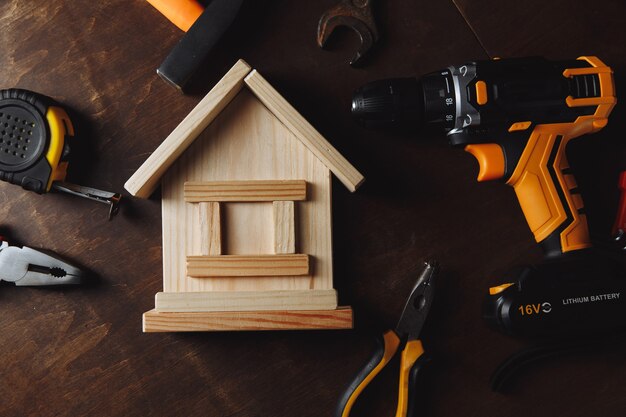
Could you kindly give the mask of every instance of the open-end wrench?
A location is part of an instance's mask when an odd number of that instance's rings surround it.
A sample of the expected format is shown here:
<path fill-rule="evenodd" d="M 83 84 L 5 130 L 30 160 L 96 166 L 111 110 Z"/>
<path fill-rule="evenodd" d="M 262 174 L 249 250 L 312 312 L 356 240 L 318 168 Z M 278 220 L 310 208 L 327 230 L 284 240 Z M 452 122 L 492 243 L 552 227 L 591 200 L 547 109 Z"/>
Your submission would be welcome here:
<path fill-rule="evenodd" d="M 359 36 L 361 44 L 356 54 L 350 62 L 350 65 L 356 65 L 379 38 L 378 31 L 374 20 L 371 6 L 372 0 L 341 0 L 338 4 L 323 13 L 318 23 L 317 40 L 318 45 L 323 48 L 334 29 L 339 26 L 345 26 L 354 30 Z"/>

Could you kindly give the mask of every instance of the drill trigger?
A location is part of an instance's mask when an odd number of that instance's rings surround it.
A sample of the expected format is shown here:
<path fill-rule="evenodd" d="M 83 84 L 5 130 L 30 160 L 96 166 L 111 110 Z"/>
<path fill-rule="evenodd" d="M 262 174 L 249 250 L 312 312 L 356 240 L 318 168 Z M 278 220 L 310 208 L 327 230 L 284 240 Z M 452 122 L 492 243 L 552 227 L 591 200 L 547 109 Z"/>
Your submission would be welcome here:
<path fill-rule="evenodd" d="M 477 159 L 480 168 L 477 180 L 478 182 L 503 178 L 505 171 L 505 158 L 503 150 L 500 145 L 493 143 L 488 143 L 486 144 L 472 144 L 468 145 L 463 149 L 471 154 Z"/>

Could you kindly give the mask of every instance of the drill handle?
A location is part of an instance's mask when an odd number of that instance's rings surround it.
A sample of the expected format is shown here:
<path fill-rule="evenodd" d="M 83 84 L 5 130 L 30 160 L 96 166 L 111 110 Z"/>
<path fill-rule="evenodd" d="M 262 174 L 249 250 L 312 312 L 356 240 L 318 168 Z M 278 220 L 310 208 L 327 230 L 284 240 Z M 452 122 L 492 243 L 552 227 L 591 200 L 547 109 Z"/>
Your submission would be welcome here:
<path fill-rule="evenodd" d="M 586 132 L 579 129 L 572 129 L 573 124 L 544 124 L 546 125 L 526 126 L 523 132 L 508 133 L 509 137 L 502 138 L 496 143 L 466 145 L 465 149 L 477 159 L 480 165 L 478 181 L 506 178 L 506 183 L 514 188 L 524 214 L 537 242 L 542 245 L 547 256 L 553 256 L 576 250 L 587 248 L 591 245 L 583 201 L 566 157 L 565 147 L 570 140 Z"/>
<path fill-rule="evenodd" d="M 539 125 L 533 130 L 523 151 L 507 184 L 513 186 L 528 224 L 536 239 L 543 247 L 548 257 L 590 247 L 591 242 L 582 198 L 566 156 L 566 144 L 576 136 L 560 133 L 557 125 Z"/>
<path fill-rule="evenodd" d="M 601 130 L 608 123 L 608 117 L 616 103 L 615 88 L 611 69 L 602 63 L 597 57 L 578 57 L 576 65 L 566 66 L 551 82 L 568 83 L 569 87 L 552 98 L 549 93 L 542 101 L 540 92 L 534 89 L 529 96 L 520 95 L 525 83 L 501 85 L 499 96 L 495 100 L 504 110 L 504 123 L 491 123 L 504 131 L 493 131 L 493 143 L 485 143 L 484 138 L 492 132 L 484 129 L 480 130 L 476 142 L 469 136 L 465 149 L 477 158 L 481 167 L 478 180 L 503 179 L 514 188 L 527 221 L 537 241 L 543 246 L 548 257 L 590 247 L 591 243 L 583 203 L 566 157 L 566 145 L 572 139 Z M 543 107 L 545 111 L 537 113 L 523 113 L 533 102 L 540 108 L 546 103 L 555 104 Z M 537 65 L 543 68 L 534 75 L 539 79 L 546 69 L 544 62 Z M 476 86 L 477 105 L 482 105 L 478 101 L 479 89 L 477 81 Z M 509 103 L 519 97 L 518 107 Z M 568 94 L 561 103 L 560 94 Z M 485 111 L 485 123 L 489 118 L 489 112 Z M 521 80 L 528 80 L 518 73 Z M 488 103 L 485 95 L 483 105 Z M 518 119 L 511 124 L 505 123 Z"/>

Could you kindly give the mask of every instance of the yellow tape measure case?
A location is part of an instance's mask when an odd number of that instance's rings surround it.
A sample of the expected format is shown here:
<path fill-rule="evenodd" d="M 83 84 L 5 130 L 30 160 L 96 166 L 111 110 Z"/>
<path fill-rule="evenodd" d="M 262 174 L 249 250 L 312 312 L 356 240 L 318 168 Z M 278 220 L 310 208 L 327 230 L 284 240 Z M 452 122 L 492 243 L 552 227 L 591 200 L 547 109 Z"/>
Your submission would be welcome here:
<path fill-rule="evenodd" d="M 70 148 L 67 139 L 73 136 L 73 127 L 65 111 L 50 98 L 27 90 L 17 89 L 0 90 L 0 180 L 21 186 L 25 189 L 39 193 L 49 192 L 53 181 L 65 179 L 67 160 Z"/>

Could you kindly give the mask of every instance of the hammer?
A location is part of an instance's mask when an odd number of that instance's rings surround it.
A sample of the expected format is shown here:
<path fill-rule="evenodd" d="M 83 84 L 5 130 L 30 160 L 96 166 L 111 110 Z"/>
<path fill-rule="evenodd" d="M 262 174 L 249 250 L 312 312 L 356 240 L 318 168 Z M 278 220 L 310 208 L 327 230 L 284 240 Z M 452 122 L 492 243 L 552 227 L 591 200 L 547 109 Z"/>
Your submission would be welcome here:
<path fill-rule="evenodd" d="M 203 10 L 201 4 L 194 0 L 147 0 L 177 26 L 187 32 L 173 49 L 157 70 L 159 76 L 182 92 L 186 84 L 205 59 L 226 30 L 233 22 L 244 0 L 214 0 Z"/>

